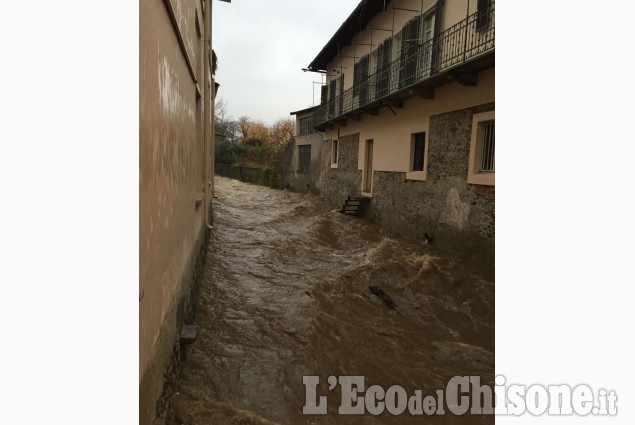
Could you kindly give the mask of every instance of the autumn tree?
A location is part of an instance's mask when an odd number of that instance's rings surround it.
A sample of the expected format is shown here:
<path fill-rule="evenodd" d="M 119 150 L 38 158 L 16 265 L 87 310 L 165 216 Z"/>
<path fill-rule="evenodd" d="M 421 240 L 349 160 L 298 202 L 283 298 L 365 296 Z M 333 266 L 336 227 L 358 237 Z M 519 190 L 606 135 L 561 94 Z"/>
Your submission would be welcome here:
<path fill-rule="evenodd" d="M 234 120 L 227 112 L 227 102 L 221 98 L 217 98 L 215 105 L 214 117 L 216 133 L 225 135 L 228 141 L 221 145 L 217 146 L 217 158 L 222 162 L 243 165 L 258 166 L 264 164 L 271 164 L 276 162 L 289 142 L 293 140 L 295 133 L 295 118 L 282 118 L 269 126 L 262 122 L 246 115 Z"/>
<path fill-rule="evenodd" d="M 270 145 L 275 148 L 279 148 L 284 146 L 294 138 L 295 132 L 295 119 L 291 118 L 285 119 L 280 119 L 275 122 L 271 127 L 270 132 Z"/>
<path fill-rule="evenodd" d="M 238 121 L 238 128 L 241 138 L 241 142 L 250 141 L 252 145 L 256 140 L 260 143 L 267 144 L 269 140 L 269 129 L 262 121 L 254 120 L 246 116 L 241 116 Z"/>

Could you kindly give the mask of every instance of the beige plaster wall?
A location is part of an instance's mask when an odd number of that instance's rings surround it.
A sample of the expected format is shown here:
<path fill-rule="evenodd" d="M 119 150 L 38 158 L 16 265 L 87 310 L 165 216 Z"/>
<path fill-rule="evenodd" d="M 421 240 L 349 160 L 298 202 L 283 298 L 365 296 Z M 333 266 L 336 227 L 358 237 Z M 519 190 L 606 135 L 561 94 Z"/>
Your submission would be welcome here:
<path fill-rule="evenodd" d="M 164 0 L 140 0 L 139 45 L 140 64 L 139 87 L 140 110 L 139 127 L 140 253 L 139 291 L 145 294 L 139 304 L 139 343 L 140 381 L 157 349 L 156 344 L 167 314 L 173 309 L 191 258 L 203 231 L 203 205 L 196 206 L 196 201 L 203 198 L 203 144 L 202 135 L 203 111 L 202 96 L 197 102 L 196 85 L 188 66 L 188 56 L 199 82 L 203 80 L 202 44 L 196 29 L 195 20 L 197 16 L 202 30 L 204 26 L 200 0 L 170 0 L 186 49 L 182 50 Z"/>
<path fill-rule="evenodd" d="M 374 139 L 373 154 L 373 171 L 385 171 L 408 172 L 409 168 L 411 137 L 412 133 L 427 131 L 430 116 L 491 102 L 495 100 L 494 91 L 495 69 L 490 69 L 479 73 L 477 86 L 463 86 L 455 82 L 438 87 L 432 100 L 424 99 L 416 96 L 405 100 L 403 108 L 393 108 L 396 115 L 388 108 L 381 108 L 377 116 L 363 114 L 361 121 L 348 120 L 345 127 L 336 127 L 325 132 L 324 139 L 337 139 L 351 134 L 360 133 L 359 148 L 358 169 L 363 171 L 365 155 L 365 140 Z"/>

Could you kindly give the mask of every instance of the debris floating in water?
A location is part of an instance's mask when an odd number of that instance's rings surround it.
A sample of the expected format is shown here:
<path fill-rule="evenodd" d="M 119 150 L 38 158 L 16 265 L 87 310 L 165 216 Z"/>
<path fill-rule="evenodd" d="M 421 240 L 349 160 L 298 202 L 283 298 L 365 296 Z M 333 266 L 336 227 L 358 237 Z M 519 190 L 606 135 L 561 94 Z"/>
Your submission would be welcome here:
<path fill-rule="evenodd" d="M 376 286 L 369 286 L 370 292 L 377 296 L 384 301 L 386 305 L 390 307 L 392 309 L 396 309 L 396 305 L 392 299 L 380 288 Z"/>

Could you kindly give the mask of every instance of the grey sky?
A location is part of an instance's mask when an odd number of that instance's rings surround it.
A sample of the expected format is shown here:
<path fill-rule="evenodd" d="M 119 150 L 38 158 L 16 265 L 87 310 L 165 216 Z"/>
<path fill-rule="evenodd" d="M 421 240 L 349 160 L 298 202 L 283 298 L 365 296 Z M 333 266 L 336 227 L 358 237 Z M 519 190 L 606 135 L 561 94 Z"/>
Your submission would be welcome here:
<path fill-rule="evenodd" d="M 216 79 L 221 86 L 218 96 L 226 101 L 228 114 L 236 118 L 246 115 L 270 124 L 279 118 L 288 118 L 290 112 L 310 107 L 313 101 L 312 81 L 320 81 L 320 74 L 302 71 L 316 56 L 358 4 L 360 0 L 323 0 L 316 2 L 305 0 L 232 0 L 232 4 L 214 0 L 213 27 L 213 46 L 219 61 Z M 315 85 L 316 102 L 319 102 L 319 86 Z"/>

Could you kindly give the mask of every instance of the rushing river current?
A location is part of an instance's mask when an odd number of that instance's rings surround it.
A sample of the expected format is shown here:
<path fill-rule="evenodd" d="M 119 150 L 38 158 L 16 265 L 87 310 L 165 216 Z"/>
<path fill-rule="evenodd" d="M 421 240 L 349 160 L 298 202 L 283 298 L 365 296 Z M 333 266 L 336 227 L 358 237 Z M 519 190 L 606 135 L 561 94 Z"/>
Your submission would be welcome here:
<path fill-rule="evenodd" d="M 216 197 L 213 202 L 214 226 L 197 305 L 196 322 L 200 329 L 198 340 L 187 348 L 187 355 L 176 394 L 170 399 L 169 423 L 181 424 L 443 424 L 494 423 L 494 416 L 462 415 L 412 416 L 408 411 L 396 416 L 386 411 L 379 415 L 338 415 L 341 386 L 328 389 L 328 376 L 364 376 L 365 387 L 401 385 L 410 397 L 418 389 L 426 396 L 446 387 L 448 380 L 455 375 L 481 375 L 481 383 L 492 385 L 494 374 L 494 294 L 493 271 L 437 251 L 433 245 L 394 238 L 366 220 L 339 214 L 338 207 L 319 197 L 270 189 L 216 176 Z M 320 376 L 317 394 L 327 396 L 327 415 L 302 415 L 307 396 L 302 376 Z M 369 285 L 381 288 L 397 304 L 394 310 L 369 290 Z"/>

